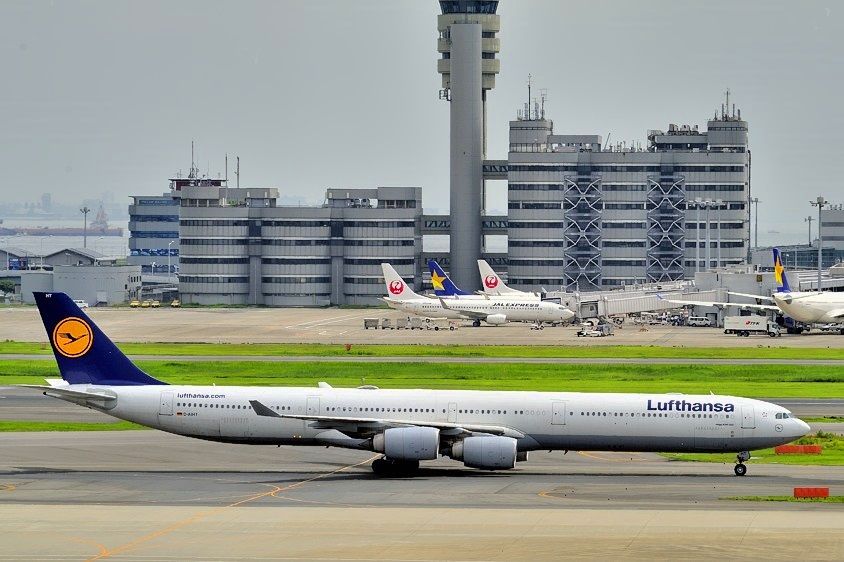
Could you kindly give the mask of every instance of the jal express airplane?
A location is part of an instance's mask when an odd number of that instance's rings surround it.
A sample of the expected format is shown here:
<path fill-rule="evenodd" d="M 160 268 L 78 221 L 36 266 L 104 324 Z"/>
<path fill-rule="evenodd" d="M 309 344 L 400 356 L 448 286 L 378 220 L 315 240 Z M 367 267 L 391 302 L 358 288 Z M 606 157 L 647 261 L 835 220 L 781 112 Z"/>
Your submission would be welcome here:
<path fill-rule="evenodd" d="M 375 473 L 413 472 L 421 461 L 447 456 L 473 468 L 493 470 L 514 468 L 517 461 L 526 461 L 530 450 L 593 450 L 738 453 L 735 474 L 744 476 L 750 450 L 784 444 L 808 433 L 809 427 L 780 406 L 758 400 L 714 395 L 617 394 L 428 390 L 334 389 L 322 383 L 316 388 L 194 386 L 169 385 L 150 376 L 134 365 L 65 294 L 36 292 L 35 298 L 63 379 L 47 381 L 50 385 L 22 385 L 50 396 L 106 413 L 111 416 L 180 435 L 220 442 L 273 445 L 332 446 L 384 453 L 371 464 Z"/>

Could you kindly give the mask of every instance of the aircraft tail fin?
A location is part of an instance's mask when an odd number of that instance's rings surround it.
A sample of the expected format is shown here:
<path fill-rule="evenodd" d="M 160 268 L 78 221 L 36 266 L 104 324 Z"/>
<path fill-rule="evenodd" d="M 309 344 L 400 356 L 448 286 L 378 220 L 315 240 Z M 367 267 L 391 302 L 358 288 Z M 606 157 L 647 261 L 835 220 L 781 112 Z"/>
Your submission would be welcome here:
<path fill-rule="evenodd" d="M 477 260 L 484 293 L 496 295 L 521 294 L 522 292 L 507 286 L 500 277 L 484 259 Z"/>
<path fill-rule="evenodd" d="M 397 299 L 405 299 L 417 297 L 422 298 L 409 287 L 407 283 L 389 263 L 381 263 L 382 269 L 387 292 L 387 297 Z"/>
<path fill-rule="evenodd" d="M 64 293 L 33 292 L 34 297 L 58 365 L 62 378 L 70 384 L 92 384 L 117 386 L 140 385 L 160 385 L 167 384 L 149 376 L 131 362 L 82 310 Z"/>
<path fill-rule="evenodd" d="M 780 285 L 777 292 L 792 292 L 788 282 L 782 261 L 780 252 L 778 248 L 773 248 L 774 273 L 776 282 Z"/>
<path fill-rule="evenodd" d="M 438 263 L 434 260 L 429 260 L 428 264 L 431 275 L 431 279 L 435 294 L 439 296 L 471 295 L 471 293 L 462 290 L 454 284 Z"/>

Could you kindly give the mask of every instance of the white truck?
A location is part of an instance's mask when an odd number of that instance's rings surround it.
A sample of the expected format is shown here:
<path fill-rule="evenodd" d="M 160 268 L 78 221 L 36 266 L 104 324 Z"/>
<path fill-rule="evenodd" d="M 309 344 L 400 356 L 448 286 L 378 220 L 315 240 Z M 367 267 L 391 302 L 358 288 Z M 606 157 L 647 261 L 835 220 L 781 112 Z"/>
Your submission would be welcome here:
<path fill-rule="evenodd" d="M 724 333 L 747 337 L 751 334 L 766 334 L 771 337 L 776 337 L 781 336 L 780 326 L 766 317 L 762 316 L 753 315 L 751 316 L 729 316 L 725 318 L 724 325 Z"/>

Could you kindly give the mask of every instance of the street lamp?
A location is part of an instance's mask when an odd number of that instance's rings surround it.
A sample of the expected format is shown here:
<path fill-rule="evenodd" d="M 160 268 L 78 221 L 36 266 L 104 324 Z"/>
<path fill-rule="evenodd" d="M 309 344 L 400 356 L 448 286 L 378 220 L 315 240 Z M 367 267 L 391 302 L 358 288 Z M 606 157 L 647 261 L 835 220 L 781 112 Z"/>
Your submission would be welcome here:
<path fill-rule="evenodd" d="M 151 265 L 151 274 L 154 275 L 155 273 L 156 262 L 154 260 Z"/>
<path fill-rule="evenodd" d="M 171 240 L 168 244 L 168 282 L 171 278 L 171 246 L 175 241 L 176 240 Z"/>
<path fill-rule="evenodd" d="M 721 209 L 723 202 L 721 199 L 716 199 L 715 202 L 717 211 L 716 212 L 717 236 L 717 267 L 719 268 L 722 266 L 721 261 L 721 226 L 722 228 L 721 219 Z"/>
<path fill-rule="evenodd" d="M 755 242 L 754 246 L 758 251 L 758 204 L 760 201 L 758 197 L 750 199 L 751 204 L 755 204 L 754 217 L 755 222 L 754 227 L 755 235 L 754 233 Z"/>
<path fill-rule="evenodd" d="M 823 196 L 818 196 L 815 201 L 810 201 L 810 205 L 818 207 L 818 217 L 817 221 L 818 225 L 818 262 L 817 291 L 821 293 L 822 273 L 822 248 L 823 244 L 822 229 L 822 219 L 821 221 L 823 207 L 829 203 Z"/>
<path fill-rule="evenodd" d="M 809 228 L 809 240 L 808 244 L 810 248 L 812 244 L 811 225 L 812 221 L 815 220 L 812 216 L 809 216 L 804 219 L 804 222 L 808 222 Z"/>
<path fill-rule="evenodd" d="M 694 199 L 696 210 L 696 255 L 695 253 L 696 261 L 696 267 L 695 271 L 700 273 L 700 207 L 702 200 L 700 197 Z"/>
<path fill-rule="evenodd" d="M 91 210 L 88 206 L 84 206 L 79 210 L 83 215 L 84 219 L 83 234 L 83 248 L 87 248 L 87 215 Z"/>

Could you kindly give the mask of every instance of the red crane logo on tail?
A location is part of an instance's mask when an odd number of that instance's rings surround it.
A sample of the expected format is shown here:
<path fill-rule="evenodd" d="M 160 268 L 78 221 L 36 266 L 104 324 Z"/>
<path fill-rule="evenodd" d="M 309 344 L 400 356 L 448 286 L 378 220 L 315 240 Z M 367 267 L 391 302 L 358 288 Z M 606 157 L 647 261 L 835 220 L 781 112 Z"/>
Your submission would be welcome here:
<path fill-rule="evenodd" d="M 398 295 L 402 293 L 404 288 L 404 283 L 399 280 L 394 280 L 389 285 L 389 289 L 390 293 L 394 295 Z"/>
<path fill-rule="evenodd" d="M 489 275 L 485 277 L 484 282 L 485 286 L 490 289 L 496 288 L 499 282 L 498 278 L 494 275 Z"/>

